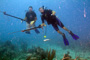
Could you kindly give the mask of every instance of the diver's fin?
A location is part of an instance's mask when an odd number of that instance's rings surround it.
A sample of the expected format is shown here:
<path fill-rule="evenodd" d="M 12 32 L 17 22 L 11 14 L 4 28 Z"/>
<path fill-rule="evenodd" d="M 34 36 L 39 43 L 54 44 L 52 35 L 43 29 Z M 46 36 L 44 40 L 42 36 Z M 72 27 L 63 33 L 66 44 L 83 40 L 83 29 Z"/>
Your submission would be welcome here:
<path fill-rule="evenodd" d="M 76 40 L 79 39 L 79 36 L 78 36 L 73 33 L 72 32 L 71 30 L 70 33 L 70 34 L 73 38 L 74 39 Z"/>
<path fill-rule="evenodd" d="M 69 43 L 64 33 L 63 32 L 63 37 L 64 43 L 65 45 L 69 45 Z"/>
<path fill-rule="evenodd" d="M 38 35 L 40 33 L 38 29 L 35 29 L 35 31 Z"/>

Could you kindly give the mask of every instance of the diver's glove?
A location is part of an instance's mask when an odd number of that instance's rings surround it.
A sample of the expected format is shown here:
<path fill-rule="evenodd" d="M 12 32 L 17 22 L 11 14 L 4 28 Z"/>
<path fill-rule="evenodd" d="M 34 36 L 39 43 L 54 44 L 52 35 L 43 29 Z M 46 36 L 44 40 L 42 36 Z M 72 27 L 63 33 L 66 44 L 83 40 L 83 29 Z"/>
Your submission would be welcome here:
<path fill-rule="evenodd" d="M 42 27 L 47 25 L 43 23 L 41 25 L 42 30 L 44 28 Z"/>
<path fill-rule="evenodd" d="M 51 14 L 52 17 L 54 14 Z"/>
<path fill-rule="evenodd" d="M 34 24 L 35 21 L 31 21 L 30 25 L 31 23 L 31 25 Z"/>
<path fill-rule="evenodd" d="M 23 23 L 23 20 L 21 20 L 21 23 Z"/>
<path fill-rule="evenodd" d="M 51 16 L 55 15 L 56 12 L 54 11 L 53 10 Z"/>
<path fill-rule="evenodd" d="M 25 19 L 21 19 L 21 23 L 23 23 L 23 21 L 27 21 Z"/>
<path fill-rule="evenodd" d="M 43 23 L 42 22 L 41 27 L 45 26 L 47 25 Z"/>

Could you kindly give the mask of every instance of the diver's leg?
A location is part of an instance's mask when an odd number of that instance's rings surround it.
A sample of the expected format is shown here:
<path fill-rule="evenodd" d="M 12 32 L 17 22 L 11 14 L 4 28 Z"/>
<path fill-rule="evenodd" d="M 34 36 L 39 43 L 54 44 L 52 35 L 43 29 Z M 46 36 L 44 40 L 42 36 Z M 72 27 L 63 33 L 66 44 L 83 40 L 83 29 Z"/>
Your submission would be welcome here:
<path fill-rule="evenodd" d="M 61 27 L 68 32 L 70 32 L 70 30 L 65 27 Z"/>
<path fill-rule="evenodd" d="M 69 33 L 73 38 L 74 39 L 76 40 L 80 38 L 79 37 L 71 31 L 66 28 L 67 27 L 62 27 L 63 29 L 69 32 Z"/>
<path fill-rule="evenodd" d="M 35 26 L 35 24 L 33 24 L 31 25 L 30 23 L 30 27 L 34 28 Z"/>
<path fill-rule="evenodd" d="M 26 24 L 26 29 L 30 29 L 30 25 L 27 21 Z M 24 33 L 30 34 L 30 31 L 29 30 Z"/>
<path fill-rule="evenodd" d="M 69 33 L 73 38 L 74 39 L 76 40 L 80 38 L 79 37 L 71 31 L 66 28 L 67 27 L 62 27 L 63 29 L 69 32 Z"/>
<path fill-rule="evenodd" d="M 60 34 L 63 36 L 64 43 L 65 45 L 69 45 L 69 43 L 67 39 L 66 38 L 65 34 L 61 32 L 56 24 L 52 24 L 53 28 Z"/>
<path fill-rule="evenodd" d="M 71 32 L 73 31 L 71 31 L 65 27 L 61 21 L 57 18 L 58 23 L 57 24 L 62 28 L 68 32 L 69 32 L 69 33 L 73 38 L 74 39 L 76 40 L 80 38 L 79 37 L 73 33 Z"/>
<path fill-rule="evenodd" d="M 72 38 L 76 40 L 79 39 L 79 36 L 78 36 L 71 31 L 69 33 L 72 37 Z"/>
<path fill-rule="evenodd" d="M 68 32 L 70 32 L 70 30 L 65 27 L 64 26 L 62 22 L 61 22 L 59 18 L 55 18 L 57 19 L 57 24 L 62 28 Z"/>
<path fill-rule="evenodd" d="M 80 38 L 79 37 L 71 31 L 66 28 L 67 27 L 62 27 L 63 29 L 69 32 L 69 33 L 72 37 L 72 38 L 76 40 Z"/>
<path fill-rule="evenodd" d="M 38 35 L 40 33 L 38 29 L 35 29 L 35 31 Z M 32 26 L 33 29 L 35 26 L 35 22 Z"/>

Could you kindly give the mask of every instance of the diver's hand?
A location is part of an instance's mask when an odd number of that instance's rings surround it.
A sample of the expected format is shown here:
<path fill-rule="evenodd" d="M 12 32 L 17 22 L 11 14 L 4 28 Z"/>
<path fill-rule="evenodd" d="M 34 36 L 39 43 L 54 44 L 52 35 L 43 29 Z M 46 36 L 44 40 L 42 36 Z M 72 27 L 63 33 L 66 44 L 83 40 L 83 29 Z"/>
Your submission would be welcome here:
<path fill-rule="evenodd" d="M 43 23 L 42 22 L 41 27 L 45 26 L 47 25 Z"/>
<path fill-rule="evenodd" d="M 45 24 L 41 24 L 41 27 L 45 26 L 43 25 Z"/>
<path fill-rule="evenodd" d="M 26 19 L 21 20 L 24 21 L 26 21 Z"/>
<path fill-rule="evenodd" d="M 30 25 L 31 23 L 31 25 L 34 24 L 35 21 L 31 21 Z"/>
<path fill-rule="evenodd" d="M 21 19 L 21 23 L 23 23 L 23 21 L 27 21 L 25 19 Z"/>
<path fill-rule="evenodd" d="M 51 16 L 54 16 L 54 14 L 51 14 Z"/>
<path fill-rule="evenodd" d="M 54 11 L 53 11 L 52 12 L 51 16 L 53 16 L 57 13 Z"/>
<path fill-rule="evenodd" d="M 42 30 L 43 28 L 43 26 L 47 26 L 43 23 L 41 25 Z"/>
<path fill-rule="evenodd" d="M 23 23 L 22 19 L 21 22 L 22 23 Z"/>

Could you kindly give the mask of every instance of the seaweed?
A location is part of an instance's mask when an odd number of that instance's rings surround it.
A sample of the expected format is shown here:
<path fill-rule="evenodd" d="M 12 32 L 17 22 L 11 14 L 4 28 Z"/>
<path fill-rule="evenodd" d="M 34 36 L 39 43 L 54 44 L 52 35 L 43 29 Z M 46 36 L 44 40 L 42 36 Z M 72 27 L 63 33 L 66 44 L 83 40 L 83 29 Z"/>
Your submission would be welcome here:
<path fill-rule="evenodd" d="M 48 58 L 47 56 L 48 60 L 53 60 L 54 56 L 55 58 L 56 51 L 54 50 L 53 49 L 51 53 L 51 49 L 48 53 Z"/>
<path fill-rule="evenodd" d="M 30 60 L 31 56 L 27 57 L 27 59 L 25 60 Z"/>
<path fill-rule="evenodd" d="M 29 52 L 33 50 L 34 50 L 31 56 L 28 56 L 26 60 L 31 60 L 35 59 L 40 60 L 53 60 L 54 56 L 55 58 L 56 51 L 54 50 L 51 51 L 50 49 L 50 51 L 46 50 L 46 51 L 43 49 L 39 47 L 36 48 L 35 46 L 35 49 L 29 50 Z"/>

